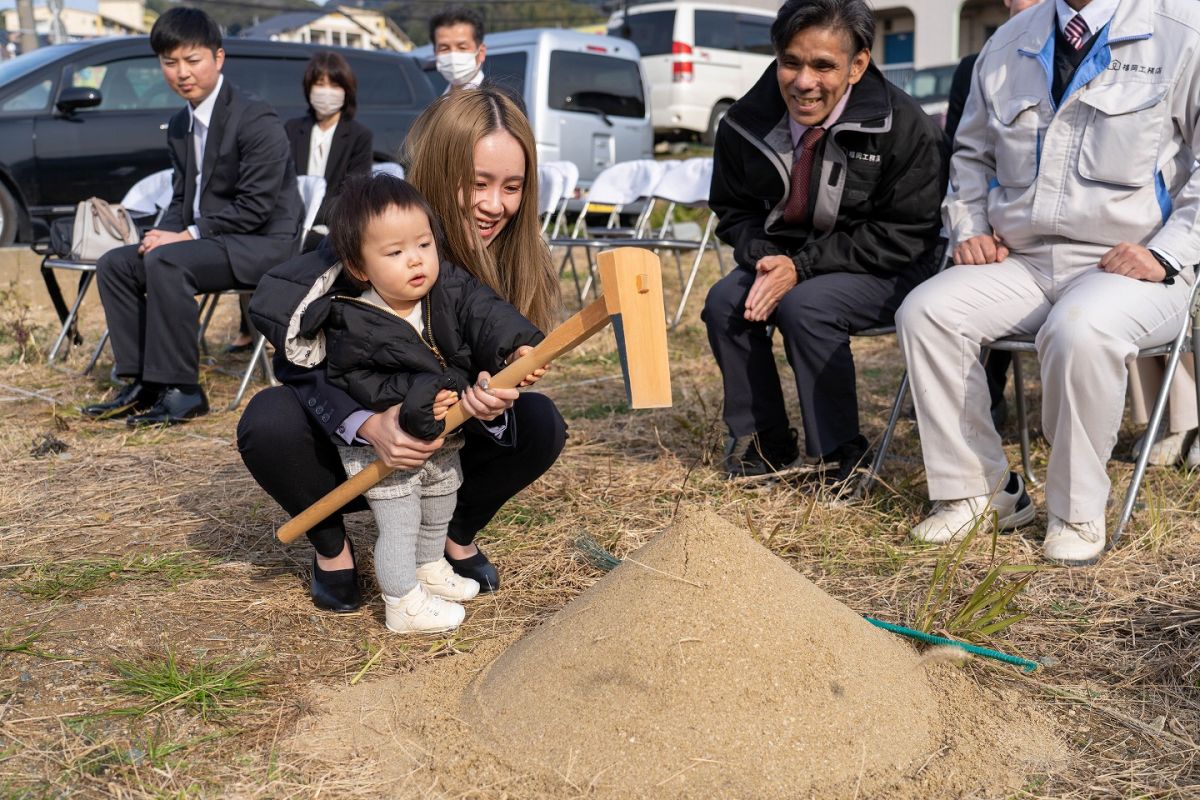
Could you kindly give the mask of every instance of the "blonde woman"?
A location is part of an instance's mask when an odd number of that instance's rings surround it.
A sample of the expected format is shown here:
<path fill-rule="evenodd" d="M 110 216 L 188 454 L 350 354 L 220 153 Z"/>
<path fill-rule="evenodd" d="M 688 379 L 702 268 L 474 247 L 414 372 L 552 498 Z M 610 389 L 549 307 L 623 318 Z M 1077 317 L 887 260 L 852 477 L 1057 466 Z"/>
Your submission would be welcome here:
<path fill-rule="evenodd" d="M 512 100 L 500 92 L 486 88 L 475 91 L 449 93 L 428 107 L 410 130 L 405 155 L 409 180 L 427 197 L 446 234 L 446 259 L 461 264 L 546 332 L 557 322 L 561 298 L 550 257 L 540 237 L 537 221 L 536 157 L 530 124 Z M 337 261 L 328 246 L 275 267 L 261 282 L 250 307 L 255 323 L 276 346 L 275 374 L 286 385 L 260 391 L 247 406 L 238 428 L 239 447 L 245 464 L 260 485 L 291 515 L 299 512 L 346 479 L 335 444 L 369 443 L 387 466 L 412 469 L 424 463 L 443 441 L 425 442 L 404 432 L 397 423 L 398 406 L 377 415 L 358 406 L 347 394 L 329 384 L 323 368 L 301 368 L 285 360 L 283 344 L 292 315 L 314 284 Z M 449 528 L 445 555 L 459 574 L 478 581 L 485 592 L 499 587 L 498 572 L 473 541 L 504 503 L 548 469 L 564 446 L 567 427 L 554 405 L 545 395 L 496 389 L 489 394 L 468 390 L 461 399 L 478 422 L 468 423 L 461 457 L 464 480 Z M 363 602 L 354 556 L 339 512 L 308 533 L 316 551 L 310 592 L 317 607 L 341 613 L 359 608 Z M 361 497 L 342 511 L 366 510 Z"/>

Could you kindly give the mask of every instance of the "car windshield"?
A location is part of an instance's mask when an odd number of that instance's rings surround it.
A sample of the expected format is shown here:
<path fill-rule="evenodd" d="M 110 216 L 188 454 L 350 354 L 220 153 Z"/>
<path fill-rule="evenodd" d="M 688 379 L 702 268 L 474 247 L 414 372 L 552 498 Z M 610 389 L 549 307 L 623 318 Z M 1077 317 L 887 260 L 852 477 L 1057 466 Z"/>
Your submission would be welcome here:
<path fill-rule="evenodd" d="M 0 61 L 0 87 L 23 77 L 78 47 L 68 44 L 43 47 L 10 60 Z"/>
<path fill-rule="evenodd" d="M 905 82 L 903 88 L 905 92 L 920 103 L 943 100 L 949 97 L 951 84 L 957 65 L 947 65 L 938 67 L 926 68 L 915 71 Z"/>

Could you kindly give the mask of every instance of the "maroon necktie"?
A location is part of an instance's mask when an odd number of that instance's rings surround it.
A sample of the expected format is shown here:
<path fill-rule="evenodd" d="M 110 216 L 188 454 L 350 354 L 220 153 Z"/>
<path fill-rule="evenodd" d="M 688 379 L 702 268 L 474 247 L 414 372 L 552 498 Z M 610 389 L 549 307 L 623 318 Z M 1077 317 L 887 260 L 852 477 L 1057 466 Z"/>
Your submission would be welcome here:
<path fill-rule="evenodd" d="M 1067 24 L 1064 29 L 1065 38 L 1073 46 L 1075 50 L 1079 50 L 1085 42 L 1089 32 L 1088 26 L 1082 15 L 1077 13 Z"/>
<path fill-rule="evenodd" d="M 784 221 L 790 224 L 802 224 L 807 220 L 808 206 L 808 190 L 816 153 L 816 148 L 826 130 L 821 127 L 809 127 L 801 137 L 799 151 L 792 166 L 790 191 L 783 215 Z"/>

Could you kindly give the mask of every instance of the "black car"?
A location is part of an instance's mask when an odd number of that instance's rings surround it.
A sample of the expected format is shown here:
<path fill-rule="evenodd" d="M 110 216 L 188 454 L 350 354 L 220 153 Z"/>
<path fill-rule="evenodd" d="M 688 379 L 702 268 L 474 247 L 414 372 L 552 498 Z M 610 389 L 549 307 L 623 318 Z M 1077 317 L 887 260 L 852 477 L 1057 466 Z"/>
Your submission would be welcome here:
<path fill-rule="evenodd" d="M 72 213 L 77 202 L 96 195 L 116 202 L 140 178 L 170 166 L 166 146 L 167 121 L 184 103 L 165 83 L 147 37 L 121 37 L 49 46 L 0 64 L 0 244 L 46 238 L 48 219 Z M 406 55 L 260 40 L 226 39 L 223 74 L 237 86 L 270 102 L 284 120 L 306 112 L 301 79 L 310 56 L 317 50 L 335 49 L 348 60 L 359 82 L 357 120 L 373 131 L 376 160 L 394 160 L 410 124 L 435 96 L 417 61 Z"/>

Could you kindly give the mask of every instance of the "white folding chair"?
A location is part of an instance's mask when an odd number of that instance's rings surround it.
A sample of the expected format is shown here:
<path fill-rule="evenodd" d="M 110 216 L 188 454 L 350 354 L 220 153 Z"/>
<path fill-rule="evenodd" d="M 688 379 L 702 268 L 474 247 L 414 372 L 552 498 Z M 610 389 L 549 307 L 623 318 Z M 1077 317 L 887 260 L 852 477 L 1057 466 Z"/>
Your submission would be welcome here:
<path fill-rule="evenodd" d="M 541 231 L 542 235 L 546 236 L 564 196 L 567 179 L 566 175 L 558 166 L 556 162 L 544 162 L 538 165 L 538 197 L 539 203 L 538 214 L 542 218 Z"/>
<path fill-rule="evenodd" d="M 377 162 L 372 165 L 372 174 L 384 173 L 392 175 L 401 179 L 405 179 L 405 172 L 403 167 L 399 164 L 395 162 Z"/>
<path fill-rule="evenodd" d="M 639 159 L 612 165 L 600 173 L 589 188 L 586 198 L 573 226 L 569 237 L 557 237 L 549 240 L 550 247 L 565 247 L 565 252 L 559 271 L 561 277 L 569 263 L 581 306 L 588 292 L 596 284 L 593 249 L 615 246 L 622 239 L 634 238 L 649 218 L 654 205 L 653 200 L 645 204 L 632 228 L 619 228 L 620 214 L 625 207 L 648 198 L 669 167 L 668 162 L 661 162 L 650 159 Z M 587 256 L 588 277 L 581 287 L 573 252 L 578 248 L 583 248 Z M 598 210 L 608 211 L 605 228 L 588 231 L 586 221 L 587 213 Z"/>
<path fill-rule="evenodd" d="M 53 364 L 65 344 L 69 348 L 72 342 L 79 343 L 83 342 L 76 330 L 79 309 L 95 277 L 96 262 L 51 256 L 46 256 L 41 265 L 42 274 L 57 310 L 61 303 L 61 296 L 54 270 L 64 270 L 80 272 L 80 277 L 75 300 L 62 318 L 62 327 L 47 356 L 47 362 Z M 135 218 L 153 217 L 156 225 L 169 204 L 172 196 L 172 170 L 168 169 L 154 173 L 141 179 L 126 193 L 121 203 Z"/>
<path fill-rule="evenodd" d="M 567 161 L 544 162 L 559 171 L 564 177 L 565 181 L 562 192 L 562 201 L 554 219 L 553 226 L 549 233 L 550 238 L 559 237 L 565 227 L 566 216 L 569 202 L 575 197 L 575 193 L 579 183 L 580 172 L 578 166 L 573 162 Z"/>
<path fill-rule="evenodd" d="M 298 189 L 305 209 L 305 214 L 297 246 L 297 255 L 302 252 L 305 239 L 312 228 L 326 192 L 326 182 L 323 176 L 297 176 Z M 239 387 L 227 410 L 234 410 L 239 406 L 248 388 L 256 367 L 260 368 L 265 382 L 271 385 L 277 385 L 266 349 L 267 340 L 264 334 L 256 332 L 252 354 L 241 376 Z M 220 296 L 231 295 L 240 297 L 252 295 L 255 288 L 236 288 L 204 295 L 200 305 L 201 323 L 198 346 L 205 350 L 204 337 L 216 309 Z"/>

